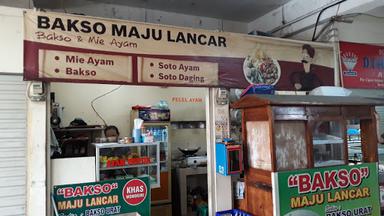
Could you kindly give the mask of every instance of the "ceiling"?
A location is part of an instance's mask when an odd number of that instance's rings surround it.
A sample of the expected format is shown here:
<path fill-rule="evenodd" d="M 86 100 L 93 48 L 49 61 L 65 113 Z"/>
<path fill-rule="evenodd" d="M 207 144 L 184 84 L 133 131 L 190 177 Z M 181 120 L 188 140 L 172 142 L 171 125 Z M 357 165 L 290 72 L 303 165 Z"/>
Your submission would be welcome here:
<path fill-rule="evenodd" d="M 378 7 L 374 9 L 367 12 L 367 13 L 375 16 L 382 17 L 384 13 L 384 6 L 380 6 L 382 7 Z"/>
<path fill-rule="evenodd" d="M 62 0 L 33 0 L 34 6 L 38 8 L 53 9 L 60 8 L 64 3 L 66 8 L 74 7 L 82 5 L 83 6 L 88 4 L 103 3 L 151 9 L 199 16 L 209 17 L 227 20 L 246 22 L 250 22 L 289 1 L 290 0 L 78 0 L 74 1 Z"/>

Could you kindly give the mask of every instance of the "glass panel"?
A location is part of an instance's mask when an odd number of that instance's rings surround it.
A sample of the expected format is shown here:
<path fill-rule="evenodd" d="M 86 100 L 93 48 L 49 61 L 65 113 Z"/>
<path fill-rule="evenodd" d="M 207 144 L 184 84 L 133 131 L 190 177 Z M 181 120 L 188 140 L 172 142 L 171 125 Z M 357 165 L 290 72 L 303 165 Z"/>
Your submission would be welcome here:
<path fill-rule="evenodd" d="M 133 167 L 131 168 L 120 168 L 108 170 L 100 170 L 100 180 L 115 179 L 120 179 L 131 178 L 135 177 L 148 176 L 148 167 Z M 156 173 L 154 173 L 152 177 L 149 179 L 153 180 L 153 176 L 155 179 L 155 181 L 150 183 L 156 183 Z M 155 170 L 156 168 L 156 166 L 152 166 L 154 167 Z"/>
<path fill-rule="evenodd" d="M 160 142 L 160 171 L 168 171 L 168 163 L 169 159 L 168 150 L 168 126 L 160 125 L 145 125 L 144 123 L 145 129 L 144 128 L 145 133 L 144 137 L 148 134 L 153 137 L 154 142 Z"/>
<path fill-rule="evenodd" d="M 144 125 L 144 134 L 143 132 L 142 136 L 153 136 L 153 141 L 156 142 L 167 142 L 168 140 L 168 127 L 166 126 L 148 125 Z"/>
<path fill-rule="evenodd" d="M 378 174 L 379 172 L 379 183 L 380 185 L 384 185 L 384 148 L 380 145 L 378 149 L 379 165 Z"/>
<path fill-rule="evenodd" d="M 243 143 L 242 140 L 242 128 L 241 124 L 242 120 L 241 111 L 240 109 L 230 109 L 230 137 L 237 143 Z"/>
<path fill-rule="evenodd" d="M 228 151 L 229 157 L 229 171 L 231 172 L 235 171 L 239 171 L 240 169 L 240 165 L 239 158 L 240 154 L 239 150 Z"/>
<path fill-rule="evenodd" d="M 253 168 L 257 168 L 267 170 L 271 170 L 272 168 L 271 160 L 270 143 L 270 136 L 269 121 L 246 121 L 247 136 L 248 156 L 248 162 L 249 166 Z"/>
<path fill-rule="evenodd" d="M 166 142 L 161 142 L 160 145 L 160 171 L 164 172 L 168 171 L 168 158 L 169 160 L 168 151 L 168 143 Z"/>
<path fill-rule="evenodd" d="M 276 167 L 278 171 L 300 169 L 307 167 L 307 151 L 306 138 L 305 123 L 304 121 L 276 121 L 274 125 L 274 132 L 276 148 Z"/>
<path fill-rule="evenodd" d="M 348 120 L 347 131 L 348 150 L 348 154 L 349 164 L 353 165 L 354 164 L 359 164 L 363 162 L 363 158 L 361 142 L 361 132 L 360 123 L 361 123 L 360 119 L 355 119 L 351 120 Z M 378 145 L 378 153 L 379 167 L 378 171 L 379 179 L 379 183 L 380 185 L 384 185 L 384 148 L 382 145 Z"/>
<path fill-rule="evenodd" d="M 138 170 L 136 169 L 117 169 L 113 170 L 100 170 L 100 180 L 118 179 L 131 178 L 137 176 Z"/>
<path fill-rule="evenodd" d="M 356 119 L 352 120 L 348 120 L 347 123 L 347 132 L 348 151 L 348 155 L 349 163 L 352 164 L 357 164 L 362 162 L 362 152 L 360 134 L 360 121 L 359 119 Z"/>
<path fill-rule="evenodd" d="M 158 180 L 156 179 L 157 169 L 156 171 L 156 166 L 150 166 L 146 167 L 123 168 L 107 170 L 100 170 L 100 180 L 117 179 L 121 179 L 137 177 L 149 176 L 151 185 L 152 184 L 156 184 Z"/>
<path fill-rule="evenodd" d="M 159 182 L 156 181 L 159 181 L 155 178 L 157 178 L 156 174 L 157 174 L 156 166 L 150 166 L 148 170 L 148 174 L 150 178 L 150 182 L 151 184 L 155 184 Z"/>
<path fill-rule="evenodd" d="M 151 144 L 141 144 L 137 145 L 123 144 L 117 144 L 110 147 L 97 148 L 99 155 L 99 180 L 114 179 L 119 179 L 136 177 L 145 176 L 149 176 L 152 185 L 160 183 L 158 178 L 157 180 L 157 145 Z"/>
<path fill-rule="evenodd" d="M 344 157 L 344 144 L 342 126 L 341 122 L 337 121 L 319 121 L 315 123 L 315 124 L 312 130 L 313 138 L 313 147 L 314 163 L 315 167 L 329 166 L 334 165 L 338 165 L 345 164 Z"/>

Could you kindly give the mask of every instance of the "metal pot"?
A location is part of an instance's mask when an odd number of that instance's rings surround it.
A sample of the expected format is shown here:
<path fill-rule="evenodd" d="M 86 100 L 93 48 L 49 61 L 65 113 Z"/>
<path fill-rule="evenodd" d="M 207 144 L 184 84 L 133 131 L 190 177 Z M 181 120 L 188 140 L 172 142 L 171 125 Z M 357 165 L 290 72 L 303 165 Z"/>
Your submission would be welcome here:
<path fill-rule="evenodd" d="M 200 147 L 191 149 L 188 148 L 182 149 L 178 147 L 179 151 L 180 151 L 182 152 L 184 156 L 189 157 L 187 156 L 192 156 L 200 150 Z"/>

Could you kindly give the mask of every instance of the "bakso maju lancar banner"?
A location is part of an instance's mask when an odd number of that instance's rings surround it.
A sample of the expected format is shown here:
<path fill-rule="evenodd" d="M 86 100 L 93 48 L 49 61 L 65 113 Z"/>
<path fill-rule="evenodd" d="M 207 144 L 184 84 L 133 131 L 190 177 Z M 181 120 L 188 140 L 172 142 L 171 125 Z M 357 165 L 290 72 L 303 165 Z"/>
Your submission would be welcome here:
<path fill-rule="evenodd" d="M 300 90 L 307 91 L 322 85 L 334 85 L 334 75 L 333 46 L 325 44 L 260 37 L 239 34 L 169 26 L 65 14 L 40 12 L 28 10 L 24 15 L 25 34 L 24 39 L 24 80 L 35 80 L 69 82 L 109 83 L 142 85 L 193 86 L 215 86 L 243 88 L 251 84 L 273 84 L 279 90 Z"/>

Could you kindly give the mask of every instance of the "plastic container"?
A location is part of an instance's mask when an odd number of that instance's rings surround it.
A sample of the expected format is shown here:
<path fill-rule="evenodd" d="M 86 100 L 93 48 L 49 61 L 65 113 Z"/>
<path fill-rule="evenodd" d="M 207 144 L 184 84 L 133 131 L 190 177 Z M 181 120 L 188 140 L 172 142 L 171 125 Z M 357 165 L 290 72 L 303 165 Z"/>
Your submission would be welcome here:
<path fill-rule="evenodd" d="M 167 129 L 163 129 L 162 134 L 162 140 L 163 142 L 167 142 L 168 136 L 168 134 Z"/>
<path fill-rule="evenodd" d="M 205 202 L 204 204 L 198 205 L 197 210 L 196 212 L 198 213 L 195 215 L 200 216 L 208 216 L 208 206 Z"/>
<path fill-rule="evenodd" d="M 240 97 L 242 97 L 249 94 L 272 94 L 272 96 L 275 92 L 275 90 L 274 86 L 270 85 L 263 84 L 259 84 L 257 85 L 253 84 L 249 86 L 242 92 L 242 93 Z"/>
<path fill-rule="evenodd" d="M 224 211 L 216 212 L 216 216 L 251 216 L 251 214 L 249 214 L 240 210 L 236 209 L 231 209 L 233 210 L 228 210 Z"/>
<path fill-rule="evenodd" d="M 133 133 L 132 135 L 135 143 L 139 143 L 143 140 L 141 140 L 141 134 L 142 136 L 141 131 L 140 129 L 133 129 Z"/>
<path fill-rule="evenodd" d="M 309 95 L 313 95 L 328 96 L 348 96 L 353 92 L 350 90 L 342 87 L 330 86 L 320 86 L 322 87 L 318 87 L 309 92 Z"/>
<path fill-rule="evenodd" d="M 143 120 L 149 122 L 170 121 L 170 110 L 168 109 L 140 109 L 138 115 L 139 115 L 138 117 Z"/>

